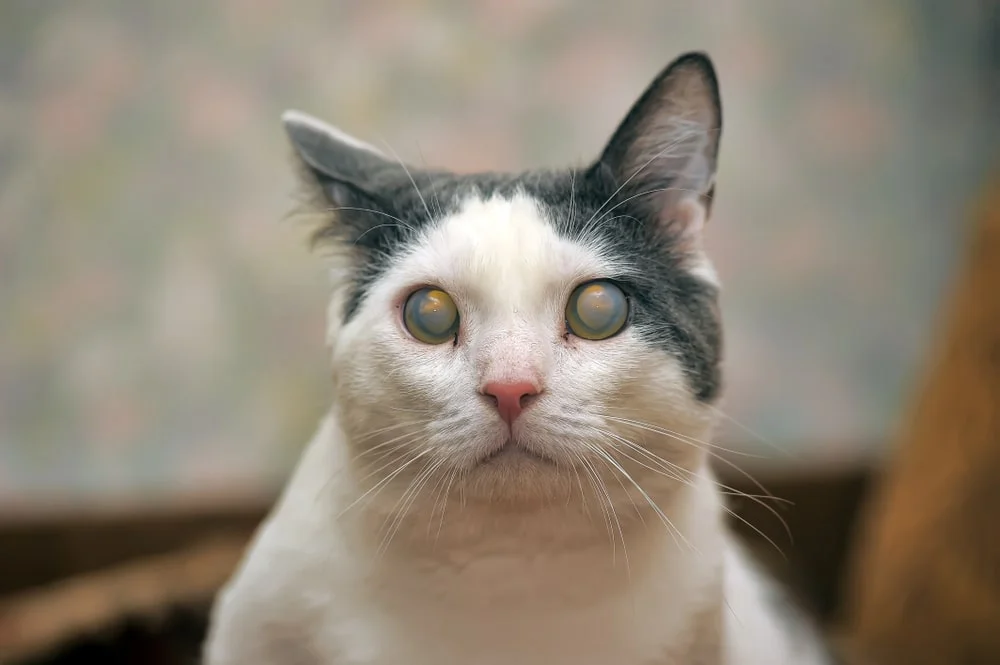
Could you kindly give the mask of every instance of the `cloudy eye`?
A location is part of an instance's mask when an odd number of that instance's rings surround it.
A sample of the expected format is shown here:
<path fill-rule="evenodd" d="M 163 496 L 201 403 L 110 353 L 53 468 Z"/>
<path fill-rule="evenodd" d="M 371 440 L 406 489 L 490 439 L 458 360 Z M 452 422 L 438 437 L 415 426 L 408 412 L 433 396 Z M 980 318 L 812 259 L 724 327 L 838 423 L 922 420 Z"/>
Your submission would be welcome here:
<path fill-rule="evenodd" d="M 566 308 L 566 320 L 569 331 L 579 337 L 590 340 L 603 340 L 615 335 L 624 327 L 628 319 L 629 307 L 628 299 L 622 290 L 609 281 L 594 281 L 579 285 L 571 295 Z"/>
<path fill-rule="evenodd" d="M 404 324 L 409 333 L 419 341 L 429 344 L 441 344 L 454 338 L 458 330 L 459 322 L 459 314 L 455 303 L 447 293 L 439 289 L 431 287 L 419 289 L 411 294 L 406 301 L 403 314 Z"/>

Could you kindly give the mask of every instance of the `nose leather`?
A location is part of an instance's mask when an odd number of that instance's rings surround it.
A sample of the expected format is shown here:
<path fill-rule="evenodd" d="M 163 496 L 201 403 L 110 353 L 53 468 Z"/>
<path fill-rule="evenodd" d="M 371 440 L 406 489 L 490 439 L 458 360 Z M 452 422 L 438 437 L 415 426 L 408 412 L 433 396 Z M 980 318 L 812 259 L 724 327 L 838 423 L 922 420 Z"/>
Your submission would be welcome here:
<path fill-rule="evenodd" d="M 529 382 L 492 382 L 484 385 L 482 393 L 494 399 L 498 411 L 502 419 L 509 424 L 513 423 L 530 401 L 530 398 L 539 394 L 536 386 Z"/>

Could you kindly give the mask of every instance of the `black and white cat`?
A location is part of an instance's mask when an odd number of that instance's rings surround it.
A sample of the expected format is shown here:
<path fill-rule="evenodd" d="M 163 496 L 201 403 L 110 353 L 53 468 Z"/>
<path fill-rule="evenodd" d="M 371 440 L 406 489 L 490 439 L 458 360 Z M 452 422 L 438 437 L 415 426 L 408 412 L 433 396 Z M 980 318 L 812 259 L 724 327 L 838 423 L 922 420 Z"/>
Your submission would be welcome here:
<path fill-rule="evenodd" d="M 585 168 L 542 173 L 461 175 L 410 168 L 338 130 L 294 111 L 283 117 L 315 208 L 324 220 L 316 238 L 332 249 L 336 287 L 328 321 L 336 396 L 330 413 L 309 445 L 288 487 L 215 606 L 206 652 L 207 665 L 638 665 L 797 664 L 827 662 L 809 623 L 775 604 L 770 587 L 739 549 L 724 527 L 722 498 L 706 461 L 720 387 L 721 333 L 717 279 L 700 243 L 710 209 L 721 129 L 721 110 L 715 74 L 708 57 L 695 53 L 677 59 L 658 76 L 628 114 L 598 159 Z"/>

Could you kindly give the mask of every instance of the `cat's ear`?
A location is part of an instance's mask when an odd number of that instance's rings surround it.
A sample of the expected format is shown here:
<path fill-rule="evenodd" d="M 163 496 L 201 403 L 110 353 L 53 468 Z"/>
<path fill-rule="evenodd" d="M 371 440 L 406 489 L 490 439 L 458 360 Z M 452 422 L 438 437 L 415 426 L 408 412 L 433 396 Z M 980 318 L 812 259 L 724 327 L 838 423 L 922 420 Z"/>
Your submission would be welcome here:
<path fill-rule="evenodd" d="M 665 68 L 649 86 L 619 126 L 603 152 L 598 165 L 606 173 L 610 173 L 616 192 L 615 199 L 676 236 L 696 240 L 710 212 L 722 124 L 721 105 L 715 71 L 710 59 L 704 54 L 695 52 L 681 56 Z"/>
<path fill-rule="evenodd" d="M 374 147 L 314 117 L 298 111 L 290 110 L 282 114 L 282 123 L 296 155 L 305 169 L 305 175 L 321 188 L 331 204 L 337 205 L 343 203 L 339 199 L 349 194 L 340 185 L 362 192 L 373 193 L 381 174 L 399 167 Z"/>
<path fill-rule="evenodd" d="M 300 166 L 300 176 L 308 192 L 311 208 L 322 214 L 324 222 L 314 233 L 312 241 L 339 240 L 353 250 L 383 250 L 397 238 L 400 232 L 399 216 L 388 194 L 394 181 L 405 176 L 405 170 L 398 161 L 390 160 L 375 148 L 313 117 L 297 111 L 286 111 L 282 116 L 283 124 Z"/>

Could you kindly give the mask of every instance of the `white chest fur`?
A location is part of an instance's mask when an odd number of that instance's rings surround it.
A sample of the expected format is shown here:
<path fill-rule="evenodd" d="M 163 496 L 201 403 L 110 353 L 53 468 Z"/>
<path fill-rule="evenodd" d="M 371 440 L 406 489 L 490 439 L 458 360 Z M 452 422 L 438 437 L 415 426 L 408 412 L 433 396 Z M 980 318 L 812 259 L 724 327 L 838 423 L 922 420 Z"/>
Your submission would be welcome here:
<path fill-rule="evenodd" d="M 609 542 L 579 552 L 537 552 L 529 556 L 475 553 L 466 559 L 460 555 L 449 560 L 397 561 L 377 566 L 378 574 L 349 583 L 354 600 L 349 606 L 330 606 L 325 622 L 356 625 L 360 615 L 370 628 L 359 632 L 339 631 L 322 641 L 321 651 L 346 655 L 345 662 L 383 664 L 408 662 L 414 665 L 449 663 L 549 665 L 632 664 L 665 662 L 662 657 L 691 643 L 693 634 L 706 632 L 694 623 L 707 616 L 710 621 L 720 601 L 718 583 L 722 561 L 685 552 L 683 565 L 670 565 L 666 558 L 675 546 L 670 539 L 651 538 L 649 543 L 630 542 L 629 569 L 625 567 L 621 545 L 613 564 Z"/>

